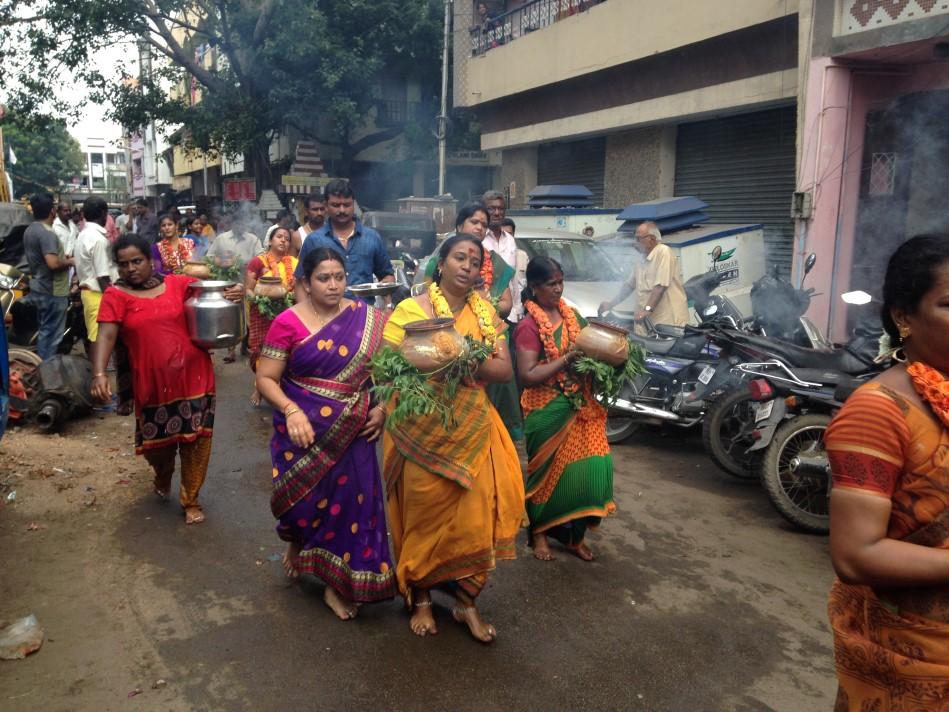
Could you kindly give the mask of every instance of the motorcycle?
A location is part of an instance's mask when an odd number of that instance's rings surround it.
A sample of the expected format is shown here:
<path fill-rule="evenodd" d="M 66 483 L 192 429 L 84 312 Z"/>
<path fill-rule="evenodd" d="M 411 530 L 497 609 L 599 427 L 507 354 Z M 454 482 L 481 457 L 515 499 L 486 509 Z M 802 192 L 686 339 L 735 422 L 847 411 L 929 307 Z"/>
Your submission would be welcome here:
<path fill-rule="evenodd" d="M 754 331 L 760 335 L 774 337 L 800 346 L 818 349 L 827 349 L 833 346 L 824 336 L 818 327 L 805 315 L 810 305 L 811 298 L 814 294 L 814 288 L 795 288 L 779 276 L 779 268 L 776 264 L 771 274 L 766 274 L 757 280 L 752 287 L 750 294 L 754 319 Z M 803 281 L 812 270 L 816 263 L 816 255 L 812 252 L 805 260 Z"/>
<path fill-rule="evenodd" d="M 741 480 L 757 481 L 762 452 L 770 440 L 770 432 L 760 433 L 756 426 L 760 418 L 760 412 L 746 385 L 748 380 L 760 376 L 804 369 L 812 382 L 819 379 L 821 372 L 841 373 L 853 378 L 867 379 L 884 369 L 877 359 L 882 326 L 877 315 L 860 319 L 851 339 L 845 345 L 825 350 L 805 348 L 777 339 L 731 330 L 717 330 L 708 336 L 722 351 L 723 356 L 733 364 L 734 380 L 722 395 L 710 406 L 703 424 L 703 444 L 710 457 L 724 472 Z"/>
<path fill-rule="evenodd" d="M 759 477 L 769 499 L 778 512 L 796 527 L 806 532 L 825 533 L 829 532 L 829 499 L 832 479 L 829 462 L 824 445 L 824 436 L 833 416 L 853 391 L 868 380 L 870 373 L 856 379 L 841 372 L 810 369 L 792 369 L 782 364 L 768 373 L 760 375 L 749 383 L 748 391 L 756 406 L 756 428 L 752 435 L 762 453 L 759 465 Z"/>
<path fill-rule="evenodd" d="M 644 424 L 670 424 L 680 427 L 689 427 L 699 422 L 705 413 L 707 401 L 729 380 L 730 363 L 720 360 L 719 349 L 707 341 L 706 330 L 710 325 L 720 324 L 733 328 L 742 328 L 742 318 L 737 306 L 726 297 L 712 293 L 721 283 L 723 275 L 713 268 L 706 273 L 692 277 L 683 285 L 687 296 L 703 319 L 702 325 L 681 327 L 653 324 L 647 319 L 644 324 L 650 336 L 631 336 L 646 351 L 645 362 L 646 372 L 624 386 L 616 400 L 611 403 L 607 423 L 607 438 L 611 445 L 626 440 Z M 632 331 L 634 323 L 617 317 L 614 311 L 606 320 Z"/>

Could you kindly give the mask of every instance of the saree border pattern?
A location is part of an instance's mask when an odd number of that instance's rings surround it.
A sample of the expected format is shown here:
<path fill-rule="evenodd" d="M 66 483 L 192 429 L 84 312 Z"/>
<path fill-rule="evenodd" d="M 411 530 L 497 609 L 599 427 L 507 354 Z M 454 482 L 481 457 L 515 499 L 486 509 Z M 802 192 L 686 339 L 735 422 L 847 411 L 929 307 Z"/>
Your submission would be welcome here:
<path fill-rule="evenodd" d="M 337 556 L 322 548 L 303 549 L 298 556 L 296 566 L 301 573 L 312 574 L 317 576 L 348 600 L 364 603 L 376 602 L 391 599 L 399 593 L 394 569 L 383 563 L 381 572 L 363 571 L 354 571 L 342 557 Z"/>

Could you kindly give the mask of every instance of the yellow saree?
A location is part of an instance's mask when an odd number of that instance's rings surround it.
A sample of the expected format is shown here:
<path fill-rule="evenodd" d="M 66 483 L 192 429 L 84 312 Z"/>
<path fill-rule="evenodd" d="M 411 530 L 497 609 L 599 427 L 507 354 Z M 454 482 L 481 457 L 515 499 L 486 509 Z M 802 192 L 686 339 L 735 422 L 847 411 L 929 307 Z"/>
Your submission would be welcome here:
<path fill-rule="evenodd" d="M 412 587 L 428 589 L 439 584 L 458 585 L 471 599 L 477 596 L 498 560 L 515 559 L 515 537 L 524 520 L 524 489 L 517 452 L 496 410 L 489 403 L 483 387 L 461 388 L 454 404 L 459 424 L 455 431 L 445 431 L 438 414 L 423 418 L 384 434 L 384 472 L 388 493 L 388 512 L 400 592 L 410 600 Z M 401 301 L 386 324 L 384 340 L 395 347 L 404 339 L 404 324 L 430 317 L 414 299 Z M 467 305 L 456 318 L 455 327 L 460 334 L 481 338 L 477 318 Z"/>

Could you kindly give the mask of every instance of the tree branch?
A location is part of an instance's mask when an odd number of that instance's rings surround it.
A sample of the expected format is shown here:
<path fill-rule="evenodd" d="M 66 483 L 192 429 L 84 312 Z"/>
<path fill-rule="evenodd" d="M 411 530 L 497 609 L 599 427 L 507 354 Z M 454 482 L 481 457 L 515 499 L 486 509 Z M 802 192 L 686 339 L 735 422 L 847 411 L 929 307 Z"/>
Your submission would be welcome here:
<path fill-rule="evenodd" d="M 154 27 L 153 33 L 161 37 L 164 45 L 150 36 L 146 39 L 149 43 L 174 62 L 180 65 L 206 87 L 210 89 L 221 88 L 224 84 L 210 72 L 195 61 L 193 55 L 189 55 L 174 37 L 162 18 L 160 11 L 151 0 L 147 0 L 144 4 L 144 11 Z"/>
<path fill-rule="evenodd" d="M 252 45 L 256 47 L 260 46 L 264 39 L 264 34 L 267 29 L 276 6 L 275 0 L 266 0 L 260 10 L 260 14 L 254 30 L 252 41 Z"/>

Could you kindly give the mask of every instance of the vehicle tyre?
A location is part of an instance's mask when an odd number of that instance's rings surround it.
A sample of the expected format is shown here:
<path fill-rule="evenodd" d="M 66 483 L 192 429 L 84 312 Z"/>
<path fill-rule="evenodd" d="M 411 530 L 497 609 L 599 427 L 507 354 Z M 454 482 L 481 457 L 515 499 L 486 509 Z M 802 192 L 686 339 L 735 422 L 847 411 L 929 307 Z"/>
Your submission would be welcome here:
<path fill-rule="evenodd" d="M 640 428 L 642 423 L 632 417 L 621 415 L 614 415 L 610 414 L 607 419 L 606 432 L 608 441 L 611 445 L 621 443 L 633 435 Z"/>
<path fill-rule="evenodd" d="M 743 482 L 752 483 L 759 479 L 758 469 L 761 459 L 761 451 L 747 451 L 756 441 L 751 437 L 755 430 L 755 402 L 746 387 L 740 387 L 722 395 L 711 403 L 702 423 L 703 445 L 707 454 L 721 470 Z"/>
<path fill-rule="evenodd" d="M 761 469 L 762 483 L 772 503 L 779 513 L 798 528 L 808 532 L 826 534 L 829 530 L 829 500 L 831 479 L 823 437 L 832 418 L 827 414 L 809 414 L 792 418 L 777 429 L 770 445 L 765 451 Z M 809 457 L 813 462 L 823 459 L 824 463 L 823 471 L 817 471 L 815 467 L 802 469 L 800 460 L 801 456 Z"/>
<path fill-rule="evenodd" d="M 31 367 L 39 366 L 43 361 L 36 352 L 23 348 L 11 347 L 8 352 L 8 361 L 11 365 L 15 362 Z"/>

